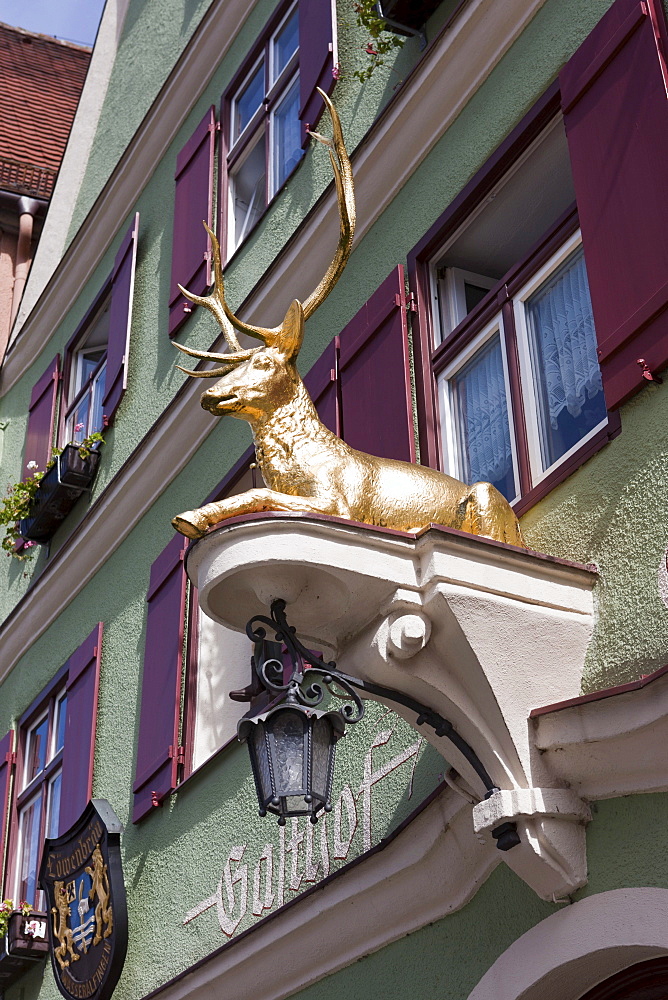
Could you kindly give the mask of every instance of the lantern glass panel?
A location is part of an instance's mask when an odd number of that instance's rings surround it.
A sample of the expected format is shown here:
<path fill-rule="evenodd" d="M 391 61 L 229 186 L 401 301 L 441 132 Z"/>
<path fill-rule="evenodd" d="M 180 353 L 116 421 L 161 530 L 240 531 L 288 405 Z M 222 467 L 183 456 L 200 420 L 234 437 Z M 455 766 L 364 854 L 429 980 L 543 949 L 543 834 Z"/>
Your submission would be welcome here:
<path fill-rule="evenodd" d="M 287 796 L 284 801 L 285 803 L 285 815 L 289 816 L 294 815 L 303 815 L 311 812 L 309 804 L 305 803 L 304 797 L 303 795 Z"/>
<path fill-rule="evenodd" d="M 308 724 L 303 714 L 295 711 L 283 710 L 271 719 L 271 730 L 273 738 L 273 754 L 274 774 L 276 785 L 276 795 L 282 797 L 305 791 L 305 753 L 306 749 L 305 728 Z"/>
<path fill-rule="evenodd" d="M 271 799 L 273 794 L 269 764 L 267 743 L 264 723 L 257 723 L 252 728 L 251 740 L 255 761 L 258 781 L 263 802 L 265 803 Z"/>
<path fill-rule="evenodd" d="M 312 735 L 312 794 L 324 803 L 327 801 L 329 788 L 330 764 L 334 738 L 330 721 L 325 717 L 314 720 Z"/>

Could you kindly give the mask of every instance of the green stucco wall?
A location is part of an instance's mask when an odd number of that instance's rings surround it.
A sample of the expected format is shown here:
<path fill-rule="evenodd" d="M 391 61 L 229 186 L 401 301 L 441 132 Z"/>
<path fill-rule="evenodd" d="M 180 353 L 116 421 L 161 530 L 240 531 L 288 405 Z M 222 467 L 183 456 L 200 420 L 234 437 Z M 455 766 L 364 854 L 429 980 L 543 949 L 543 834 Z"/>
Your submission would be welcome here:
<path fill-rule="evenodd" d="M 254 820 L 253 791 L 244 749 L 233 746 L 138 827 L 129 824 L 145 629 L 145 597 L 151 564 L 171 536 L 170 517 L 202 500 L 250 443 L 250 432 L 240 421 L 212 421 L 211 435 L 94 578 L 30 648 L 3 684 L 0 696 L 0 735 L 8 729 L 100 619 L 105 624 L 93 794 L 108 799 L 128 827 L 123 838 L 132 945 L 117 997 L 134 1000 L 223 943 L 211 912 L 182 927 L 184 912 L 215 890 L 221 869 L 221 851 L 244 833 L 254 852 L 263 842 L 265 828 Z M 523 518 L 527 541 L 538 550 L 599 566 L 598 623 L 588 654 L 583 691 L 630 679 L 667 661 L 668 611 L 658 597 L 656 574 L 667 545 L 667 501 L 662 483 L 667 451 L 668 387 L 648 386 L 622 410 L 622 434 Z M 544 90 L 609 5 L 608 0 L 549 0 L 353 253 L 349 266 L 334 292 L 309 323 L 299 366 L 306 372 L 327 344 L 409 251 Z M 216 104 L 275 3 L 260 0 L 203 95 L 196 101 L 164 160 L 156 167 L 138 201 L 140 232 L 128 389 L 104 448 L 94 502 L 166 407 L 185 377 L 173 369 L 175 353 L 166 335 L 171 248 L 171 204 L 175 158 L 210 103 Z M 513 939 L 553 911 L 501 864 L 466 907 L 302 993 L 303 997 L 415 996 L 415 1000 L 465 997 L 489 965 Z M 80 225 L 209 3 L 183 0 L 147 4 L 132 0 L 98 133 L 75 212 L 74 227 Z M 626 885 L 666 885 L 666 798 L 657 795 L 600 803 L 588 831 L 590 882 L 583 894 Z M 228 269 L 227 287 L 233 307 L 245 298 L 331 180 L 326 153 L 318 148 L 308 156 Z M 22 381 L 1 399 L 0 418 L 5 423 L 1 470 L 6 482 L 19 476 L 30 390 L 57 350 L 61 353 L 110 270 L 115 252 L 131 217 L 119 224 L 118 236 L 65 319 Z M 386 68 L 361 89 L 351 70 L 365 59 L 346 2 L 340 0 L 342 77 L 335 96 L 351 150 L 357 146 L 378 110 L 390 98 L 396 77 Z M 6 617 L 45 565 L 45 553 L 29 564 L 0 561 L 0 613 Z M 378 815 L 389 830 L 435 785 L 442 760 L 425 749 L 412 802 L 390 795 Z M 353 782 L 362 744 L 379 720 L 372 710 L 368 723 L 341 748 L 338 782 Z M 6 994 L 8 1000 L 56 1000 L 50 973 L 37 970 Z M 195 312 L 179 338 L 194 348 L 208 348 L 216 333 L 209 315 Z M 56 552 L 88 507 L 82 500 L 51 545 Z M 397 55 L 396 72 L 404 75 L 418 56 L 416 41 Z M 402 740 L 414 738 L 404 725 Z"/>

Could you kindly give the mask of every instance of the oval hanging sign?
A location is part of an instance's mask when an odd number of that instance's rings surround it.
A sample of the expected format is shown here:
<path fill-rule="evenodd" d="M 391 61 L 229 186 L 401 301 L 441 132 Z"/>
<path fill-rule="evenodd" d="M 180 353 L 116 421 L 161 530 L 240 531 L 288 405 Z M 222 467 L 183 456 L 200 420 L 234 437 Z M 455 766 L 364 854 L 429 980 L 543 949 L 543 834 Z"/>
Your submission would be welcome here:
<path fill-rule="evenodd" d="M 61 994 L 70 1000 L 109 1000 L 121 974 L 127 949 L 127 909 L 120 851 L 121 824 L 107 800 L 95 799 L 90 802 L 82 815 L 67 832 L 59 837 L 46 840 L 38 880 L 48 899 L 50 951 L 54 976 Z"/>

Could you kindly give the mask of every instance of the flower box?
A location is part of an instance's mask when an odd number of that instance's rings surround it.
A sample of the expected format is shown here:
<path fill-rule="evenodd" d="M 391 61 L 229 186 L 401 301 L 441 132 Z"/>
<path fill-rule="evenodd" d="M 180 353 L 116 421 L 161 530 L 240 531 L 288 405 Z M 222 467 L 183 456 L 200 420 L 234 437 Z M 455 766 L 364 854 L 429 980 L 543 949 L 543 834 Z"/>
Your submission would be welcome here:
<path fill-rule="evenodd" d="M 69 443 L 56 459 L 54 464 L 44 475 L 39 484 L 32 503 L 29 516 L 20 521 L 20 533 L 24 539 L 44 544 L 50 539 L 83 493 L 91 488 L 97 471 L 100 456 L 99 451 L 93 450 L 83 459 L 79 453 L 79 445 Z"/>
<path fill-rule="evenodd" d="M 35 912 L 25 917 L 19 909 L 10 914 L 6 936 L 0 940 L 0 991 L 4 991 L 21 976 L 36 962 L 42 960 L 47 956 L 49 949 L 48 937 L 47 914 Z"/>
<path fill-rule="evenodd" d="M 441 0 L 385 0 L 380 5 L 382 16 L 395 24 L 389 23 L 387 26 L 389 30 L 395 30 L 400 33 L 400 26 L 418 30 L 422 28 L 429 17 L 433 14 L 440 4 Z"/>

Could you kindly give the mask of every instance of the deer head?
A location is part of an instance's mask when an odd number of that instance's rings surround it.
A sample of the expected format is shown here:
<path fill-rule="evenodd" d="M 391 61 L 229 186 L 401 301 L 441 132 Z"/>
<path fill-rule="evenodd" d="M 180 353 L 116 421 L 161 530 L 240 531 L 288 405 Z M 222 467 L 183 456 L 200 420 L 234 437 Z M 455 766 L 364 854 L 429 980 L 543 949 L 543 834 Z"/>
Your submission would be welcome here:
<path fill-rule="evenodd" d="M 340 235 L 334 258 L 321 281 L 304 303 L 294 299 L 279 327 L 268 329 L 244 323 L 233 314 L 226 303 L 219 245 L 214 233 L 204 224 L 212 243 L 214 267 L 214 290 L 207 296 L 195 296 L 179 285 L 182 294 L 195 304 L 204 306 L 214 315 L 220 326 L 230 350 L 223 354 L 193 350 L 175 342 L 175 347 L 193 357 L 221 363 L 220 367 L 202 371 L 193 371 L 177 366 L 188 375 L 199 378 L 221 378 L 218 382 L 201 396 L 201 405 L 215 415 L 231 414 L 254 422 L 262 419 L 292 397 L 299 382 L 295 362 L 303 340 L 305 322 L 325 299 L 339 279 L 351 252 L 355 226 L 355 204 L 351 165 L 344 144 L 339 117 L 327 95 L 320 90 L 332 122 L 333 141 L 315 132 L 309 133 L 327 147 L 334 175 L 340 219 Z M 261 346 L 244 350 L 239 343 L 236 330 L 263 342 Z"/>

